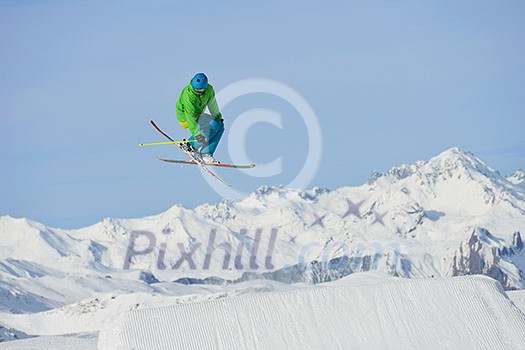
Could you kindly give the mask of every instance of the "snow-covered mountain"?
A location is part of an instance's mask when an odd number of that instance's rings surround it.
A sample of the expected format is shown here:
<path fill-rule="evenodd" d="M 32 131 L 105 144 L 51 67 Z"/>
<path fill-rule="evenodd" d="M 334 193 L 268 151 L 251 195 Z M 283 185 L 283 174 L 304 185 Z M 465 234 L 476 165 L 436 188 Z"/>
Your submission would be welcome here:
<path fill-rule="evenodd" d="M 507 180 L 514 184 L 522 187 L 525 188 L 525 171 L 521 169 L 518 169 L 515 173 L 507 177 Z"/>
<path fill-rule="evenodd" d="M 272 279 L 283 282 L 318 282 L 334 280 L 356 272 L 377 271 L 400 277 L 415 278 L 484 274 L 497 279 L 507 289 L 523 289 L 525 285 L 525 252 L 523 245 L 525 226 L 525 191 L 522 170 L 506 178 L 469 152 L 452 148 L 429 160 L 393 168 L 385 173 L 374 172 L 368 182 L 359 187 L 344 187 L 333 190 L 316 188 L 306 191 L 274 186 L 262 187 L 241 201 L 205 204 L 191 210 L 177 205 L 158 215 L 136 219 L 106 219 L 92 226 L 76 230 L 55 229 L 24 218 L 0 217 L 0 313 L 11 315 L 44 312 L 104 295 L 95 305 L 100 306 L 102 300 L 123 294 L 136 293 L 178 295 L 182 284 L 227 284 L 255 279 Z M 7 328 L 16 328 L 17 322 L 0 322 Z M 76 312 L 90 312 L 79 306 Z"/>

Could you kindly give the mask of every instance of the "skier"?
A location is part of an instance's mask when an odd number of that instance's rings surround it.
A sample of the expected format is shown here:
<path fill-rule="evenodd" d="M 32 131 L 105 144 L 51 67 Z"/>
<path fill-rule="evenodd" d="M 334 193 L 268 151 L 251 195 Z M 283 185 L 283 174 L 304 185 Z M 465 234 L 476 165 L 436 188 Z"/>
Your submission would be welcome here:
<path fill-rule="evenodd" d="M 192 135 L 189 139 L 197 142 L 183 144 L 183 148 L 192 154 L 195 158 L 200 159 L 205 163 L 219 163 L 213 156 L 224 131 L 224 122 L 215 97 L 215 92 L 212 85 L 208 84 L 208 77 L 203 73 L 197 73 L 186 87 L 182 91 L 176 105 L 176 112 L 178 121 L 185 129 L 189 129 Z M 204 113 L 207 106 L 210 114 Z"/>

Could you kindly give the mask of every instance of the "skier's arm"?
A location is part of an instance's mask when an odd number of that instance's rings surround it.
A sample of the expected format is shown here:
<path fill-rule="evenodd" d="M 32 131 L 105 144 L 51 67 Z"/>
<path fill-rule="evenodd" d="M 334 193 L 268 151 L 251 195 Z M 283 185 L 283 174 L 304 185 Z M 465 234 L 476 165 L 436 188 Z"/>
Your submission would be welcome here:
<path fill-rule="evenodd" d="M 186 123 L 187 127 L 193 136 L 196 136 L 202 133 L 197 122 L 197 119 L 199 115 L 198 111 L 195 110 L 194 103 L 191 98 L 189 94 L 185 94 L 183 99 L 184 109 L 184 118 L 183 118 Z"/>
<path fill-rule="evenodd" d="M 215 117 L 218 121 L 222 120 L 222 116 L 219 110 L 218 104 L 215 98 L 215 95 L 213 95 L 209 101 L 207 105 L 208 108 L 212 116 Z"/>

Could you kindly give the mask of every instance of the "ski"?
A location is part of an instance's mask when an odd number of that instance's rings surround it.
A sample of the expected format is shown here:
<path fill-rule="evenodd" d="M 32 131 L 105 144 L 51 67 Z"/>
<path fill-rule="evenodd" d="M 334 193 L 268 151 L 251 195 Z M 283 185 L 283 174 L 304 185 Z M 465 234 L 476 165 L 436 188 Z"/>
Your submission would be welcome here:
<path fill-rule="evenodd" d="M 229 187 L 232 187 L 216 174 L 207 168 L 206 165 L 198 160 L 189 153 L 184 150 L 177 142 L 173 144 L 177 147 L 184 153 L 202 169 L 220 182 Z M 153 120 L 150 120 L 150 122 L 154 128 L 171 142 L 175 142 L 169 135 L 164 132 L 157 126 Z"/>
<path fill-rule="evenodd" d="M 228 168 L 236 168 L 241 169 L 254 168 L 256 164 L 245 164 L 241 165 L 224 163 L 201 163 L 207 166 L 223 167 Z M 195 165 L 200 164 L 190 160 L 177 160 L 171 159 L 157 158 L 160 160 L 164 162 L 172 163 L 185 164 L 191 164 Z"/>

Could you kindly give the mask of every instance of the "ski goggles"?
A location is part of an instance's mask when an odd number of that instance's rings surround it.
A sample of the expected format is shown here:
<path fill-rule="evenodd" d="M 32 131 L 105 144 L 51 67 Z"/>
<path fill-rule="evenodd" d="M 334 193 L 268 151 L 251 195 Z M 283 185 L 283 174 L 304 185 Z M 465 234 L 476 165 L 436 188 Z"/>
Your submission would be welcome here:
<path fill-rule="evenodd" d="M 204 93 L 206 89 L 207 88 L 198 89 L 194 88 L 194 91 L 198 94 L 200 95 Z"/>

